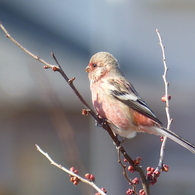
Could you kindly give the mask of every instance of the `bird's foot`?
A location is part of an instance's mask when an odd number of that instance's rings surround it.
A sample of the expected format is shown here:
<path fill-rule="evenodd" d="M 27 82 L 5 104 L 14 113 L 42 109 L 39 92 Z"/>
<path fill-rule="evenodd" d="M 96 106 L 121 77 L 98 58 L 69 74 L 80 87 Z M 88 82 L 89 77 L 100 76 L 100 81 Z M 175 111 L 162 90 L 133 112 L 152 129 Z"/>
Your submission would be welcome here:
<path fill-rule="evenodd" d="M 101 127 L 105 124 L 106 121 L 107 123 L 107 119 L 102 118 L 98 115 L 97 115 L 99 120 L 97 121 L 96 119 L 95 124 L 96 126 Z"/>

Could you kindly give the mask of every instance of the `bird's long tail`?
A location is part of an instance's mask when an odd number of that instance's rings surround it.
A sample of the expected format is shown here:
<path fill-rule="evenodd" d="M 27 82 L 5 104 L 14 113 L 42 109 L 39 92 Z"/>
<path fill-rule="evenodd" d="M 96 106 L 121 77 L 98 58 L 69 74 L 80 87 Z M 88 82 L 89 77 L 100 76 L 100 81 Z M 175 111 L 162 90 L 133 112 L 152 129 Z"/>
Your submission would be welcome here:
<path fill-rule="evenodd" d="M 164 136 L 166 136 L 170 139 L 179 144 L 190 151 L 195 154 L 195 145 L 192 144 L 186 140 L 179 136 L 173 132 L 165 128 L 158 128 L 157 130 L 159 133 L 160 134 Z"/>

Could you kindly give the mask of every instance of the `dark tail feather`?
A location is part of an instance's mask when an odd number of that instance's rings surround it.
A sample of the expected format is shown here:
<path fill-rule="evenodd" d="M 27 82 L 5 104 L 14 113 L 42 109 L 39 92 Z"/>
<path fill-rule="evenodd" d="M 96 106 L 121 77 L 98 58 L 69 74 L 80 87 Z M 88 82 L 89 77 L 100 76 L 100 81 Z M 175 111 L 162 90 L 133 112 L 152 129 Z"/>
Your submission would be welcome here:
<path fill-rule="evenodd" d="M 166 136 L 170 139 L 179 144 L 190 151 L 195 154 L 195 145 L 192 144 L 186 140 L 179 136 L 173 132 L 165 128 L 159 128 L 158 130 L 160 134 L 163 134 L 161 135 Z"/>

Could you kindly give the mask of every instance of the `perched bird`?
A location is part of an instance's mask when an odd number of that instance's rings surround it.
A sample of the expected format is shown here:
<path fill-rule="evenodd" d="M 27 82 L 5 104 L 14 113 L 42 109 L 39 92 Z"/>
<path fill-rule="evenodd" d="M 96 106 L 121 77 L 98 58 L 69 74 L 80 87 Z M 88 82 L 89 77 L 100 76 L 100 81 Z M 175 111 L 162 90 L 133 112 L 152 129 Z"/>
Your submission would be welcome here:
<path fill-rule="evenodd" d="M 163 127 L 160 121 L 139 95 L 131 83 L 126 80 L 126 79 L 120 70 L 118 61 L 110 53 L 104 52 L 98 52 L 92 56 L 87 67 L 85 69 L 88 74 L 92 96 L 93 105 L 96 111 L 101 118 L 106 119 L 110 127 L 114 133 L 121 136 L 125 138 L 133 138 L 137 132 L 146 132 L 152 134 L 163 136 L 166 136 L 187 149 L 193 153 L 195 153 L 195 146 L 189 142 L 179 136 L 173 132 Z"/>

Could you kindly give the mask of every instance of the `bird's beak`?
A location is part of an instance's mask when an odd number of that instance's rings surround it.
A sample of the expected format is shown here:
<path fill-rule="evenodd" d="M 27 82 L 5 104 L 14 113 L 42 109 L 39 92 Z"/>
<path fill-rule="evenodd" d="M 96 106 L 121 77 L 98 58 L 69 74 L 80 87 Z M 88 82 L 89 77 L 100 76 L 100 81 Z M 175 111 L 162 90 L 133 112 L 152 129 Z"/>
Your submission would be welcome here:
<path fill-rule="evenodd" d="M 86 72 L 90 72 L 90 67 L 88 65 L 85 69 Z"/>

